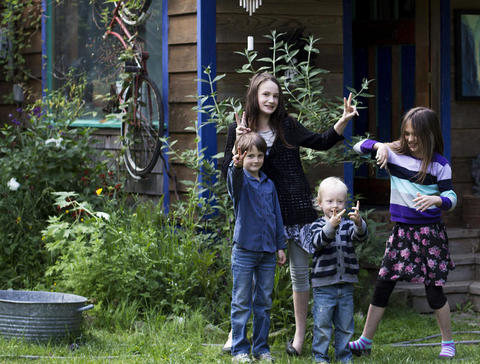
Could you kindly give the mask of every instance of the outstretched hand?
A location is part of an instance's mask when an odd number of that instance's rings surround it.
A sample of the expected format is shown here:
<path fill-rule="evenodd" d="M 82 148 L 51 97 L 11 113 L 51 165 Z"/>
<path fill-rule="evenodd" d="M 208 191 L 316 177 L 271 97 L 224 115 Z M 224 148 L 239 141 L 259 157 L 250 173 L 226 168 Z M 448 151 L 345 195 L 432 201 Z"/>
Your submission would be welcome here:
<path fill-rule="evenodd" d="M 251 132 L 251 129 L 247 127 L 245 111 L 244 113 L 243 111 L 241 119 L 239 117 L 237 113 L 235 113 L 235 119 L 237 124 L 236 131 L 236 138 L 238 139 L 241 135 L 246 134 L 249 132 Z"/>
<path fill-rule="evenodd" d="M 375 146 L 377 146 L 377 150 L 376 157 L 377 164 L 380 168 L 384 168 L 387 166 L 388 158 L 389 151 L 387 146 L 385 144 L 381 143 L 376 143 Z"/>
<path fill-rule="evenodd" d="M 333 213 L 329 220 L 330 224 L 335 228 L 337 228 L 339 225 L 341 221 L 341 219 L 343 215 L 346 211 L 346 209 L 344 209 L 337 214 L 337 210 L 335 209 L 334 208 Z"/>
<path fill-rule="evenodd" d="M 237 149 L 237 154 L 233 155 L 232 159 L 233 161 L 234 166 L 237 168 L 242 168 L 243 166 L 243 161 L 247 153 L 247 151 L 246 151 L 242 154 L 240 150 L 240 148 Z"/>
<path fill-rule="evenodd" d="M 358 116 L 359 115 L 355 105 L 352 105 L 352 97 L 353 97 L 352 93 L 349 93 L 348 99 L 344 97 L 344 108 L 342 118 L 345 120 L 349 120 L 353 118 L 354 116 Z"/>
<path fill-rule="evenodd" d="M 284 251 L 285 250 L 278 250 L 277 253 L 277 262 L 278 266 L 283 266 L 285 264 L 286 260 L 286 255 Z"/>
<path fill-rule="evenodd" d="M 355 207 L 352 207 L 352 211 L 348 213 L 348 216 L 350 220 L 354 222 L 357 227 L 361 227 L 361 217 L 359 212 L 360 210 L 360 203 L 358 200 L 357 203 Z"/>

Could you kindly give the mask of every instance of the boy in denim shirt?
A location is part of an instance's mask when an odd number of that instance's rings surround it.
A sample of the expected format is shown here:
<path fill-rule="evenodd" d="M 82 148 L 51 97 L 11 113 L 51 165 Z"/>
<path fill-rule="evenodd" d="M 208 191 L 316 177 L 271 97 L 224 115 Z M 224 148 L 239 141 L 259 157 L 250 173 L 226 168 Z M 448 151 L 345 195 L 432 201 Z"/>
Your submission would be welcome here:
<path fill-rule="evenodd" d="M 354 243 L 367 240 L 367 227 L 365 222 L 359 214 L 359 202 L 348 214 L 348 218 L 342 217 L 346 211 L 345 207 L 347 200 L 347 187 L 342 180 L 336 177 L 328 177 L 322 181 L 319 187 L 316 203 L 325 215 L 301 229 L 303 249 L 313 255 L 312 270 L 311 276 L 314 298 L 313 314 L 314 318 L 314 332 L 312 346 L 313 354 L 317 363 L 329 363 L 328 350 L 333 325 L 335 329 L 335 352 L 336 360 L 344 363 L 352 361 L 352 354 L 348 345 L 354 331 L 353 283 L 358 282 L 357 274 L 359 267 L 354 248 Z"/>
<path fill-rule="evenodd" d="M 278 257 L 278 264 L 283 265 L 286 260 L 285 252 L 286 240 L 278 199 L 274 185 L 261 170 L 267 147 L 265 140 L 257 133 L 251 132 L 239 137 L 236 143 L 237 153 L 233 158 L 228 170 L 227 179 L 228 192 L 233 201 L 236 220 L 234 230 L 232 255 L 231 260 L 233 280 L 231 311 L 232 339 L 232 362 L 250 362 L 250 344 L 247 338 L 246 329 L 248 320 L 253 309 L 253 340 L 252 353 L 254 358 L 271 362 L 273 361 L 268 344 L 268 336 L 270 324 L 270 313 L 276 261 L 276 253 Z"/>

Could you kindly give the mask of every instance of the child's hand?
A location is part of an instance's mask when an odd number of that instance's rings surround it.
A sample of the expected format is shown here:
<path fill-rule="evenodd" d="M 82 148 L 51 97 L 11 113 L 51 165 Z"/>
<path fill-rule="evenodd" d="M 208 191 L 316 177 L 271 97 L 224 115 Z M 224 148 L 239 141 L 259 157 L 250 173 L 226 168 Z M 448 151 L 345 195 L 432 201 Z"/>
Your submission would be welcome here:
<path fill-rule="evenodd" d="M 341 221 L 341 219 L 343 215 L 346 211 L 346 209 L 344 209 L 339 213 L 337 215 L 337 210 L 335 209 L 334 208 L 332 216 L 330 217 L 329 221 L 333 228 L 337 228 L 339 225 Z"/>
<path fill-rule="evenodd" d="M 362 220 L 359 212 L 360 205 L 358 200 L 356 206 L 357 207 L 352 207 L 352 211 L 348 213 L 349 219 L 353 221 L 357 227 L 361 227 Z"/>
<path fill-rule="evenodd" d="M 235 113 L 235 119 L 237 124 L 236 131 L 236 138 L 238 139 L 241 135 L 246 134 L 252 130 L 246 126 L 246 120 L 245 111 L 244 113 L 243 111 L 241 121 L 237 113 Z"/>
<path fill-rule="evenodd" d="M 283 266 L 285 264 L 286 260 L 286 255 L 283 249 L 277 251 L 277 263 L 279 266 Z"/>
<path fill-rule="evenodd" d="M 243 161 L 247 153 L 247 151 L 245 151 L 242 155 L 239 147 L 237 150 L 237 154 L 235 154 L 232 158 L 234 165 L 237 168 L 242 168 L 243 166 Z"/>
<path fill-rule="evenodd" d="M 417 210 L 422 212 L 427 210 L 430 207 L 434 205 L 438 207 L 442 206 L 442 199 L 439 197 L 441 196 L 422 195 L 419 193 L 417 193 L 417 197 L 412 201 L 415 202 L 414 206 Z"/>
<path fill-rule="evenodd" d="M 377 165 L 381 168 L 385 168 L 387 164 L 388 158 L 388 152 L 389 154 L 388 148 L 385 144 L 381 143 L 376 143 L 375 145 L 377 149 L 376 157 Z"/>
<path fill-rule="evenodd" d="M 343 112 L 342 119 L 346 120 L 350 120 L 351 119 L 355 116 L 359 115 L 355 105 L 352 105 L 352 93 L 350 93 L 348 97 L 348 99 L 344 97 L 344 108 Z"/>

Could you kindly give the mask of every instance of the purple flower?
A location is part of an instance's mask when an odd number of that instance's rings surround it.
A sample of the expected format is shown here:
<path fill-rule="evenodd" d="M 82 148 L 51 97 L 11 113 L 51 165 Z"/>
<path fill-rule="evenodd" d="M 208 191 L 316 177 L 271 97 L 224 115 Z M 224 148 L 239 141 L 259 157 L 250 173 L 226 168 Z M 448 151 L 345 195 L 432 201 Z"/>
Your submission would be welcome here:
<path fill-rule="evenodd" d="M 433 259 L 429 259 L 428 258 L 427 263 L 430 268 L 433 268 L 435 265 L 435 261 Z"/>
<path fill-rule="evenodd" d="M 33 110 L 34 115 L 38 117 L 41 115 L 41 108 L 38 106 L 36 106 Z"/>
<path fill-rule="evenodd" d="M 18 113 L 22 113 L 23 111 L 23 109 L 19 107 L 19 108 L 16 109 L 16 110 Z"/>
<path fill-rule="evenodd" d="M 15 125 L 19 126 L 21 124 L 20 121 L 19 121 L 15 118 L 13 118 L 12 121 Z"/>
<path fill-rule="evenodd" d="M 401 255 L 404 259 L 408 259 L 410 255 L 410 251 L 408 249 L 404 249 L 401 251 Z"/>

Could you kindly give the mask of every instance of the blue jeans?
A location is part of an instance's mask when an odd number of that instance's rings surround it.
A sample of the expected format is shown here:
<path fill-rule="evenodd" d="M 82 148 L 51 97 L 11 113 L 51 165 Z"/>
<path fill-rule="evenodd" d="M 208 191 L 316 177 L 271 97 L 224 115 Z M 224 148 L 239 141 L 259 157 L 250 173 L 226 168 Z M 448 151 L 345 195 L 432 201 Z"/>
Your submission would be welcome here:
<path fill-rule="evenodd" d="M 354 332 L 354 323 L 353 284 L 335 284 L 330 286 L 318 287 L 313 288 L 314 303 L 313 307 L 314 327 L 314 332 L 312 346 L 312 350 L 316 361 L 324 361 L 329 362 L 328 349 L 332 331 L 332 324 L 335 328 L 335 344 L 334 342 L 336 360 L 342 362 L 347 362 L 352 361 L 352 354 L 349 348 L 348 344 Z"/>
<path fill-rule="evenodd" d="M 276 253 L 258 252 L 242 249 L 235 244 L 232 251 L 231 263 L 233 278 L 232 300 L 231 309 L 232 341 L 232 347 L 231 352 L 233 356 L 242 353 L 250 353 L 250 343 L 247 339 L 247 323 L 253 309 L 253 339 L 252 354 L 256 356 L 270 351 L 268 344 L 268 336 L 270 325 L 270 312 L 272 304 L 272 294 L 274 282 L 276 259 Z"/>

